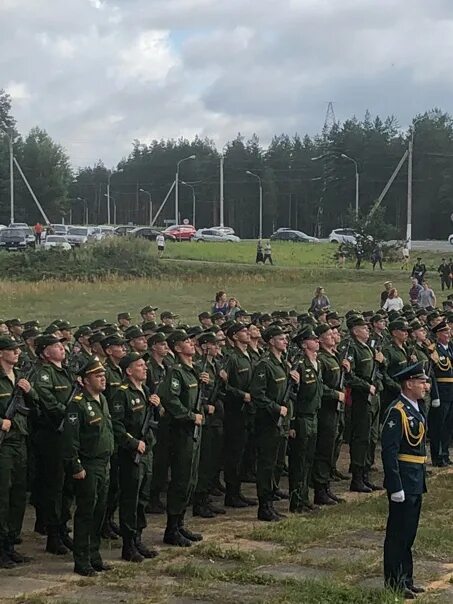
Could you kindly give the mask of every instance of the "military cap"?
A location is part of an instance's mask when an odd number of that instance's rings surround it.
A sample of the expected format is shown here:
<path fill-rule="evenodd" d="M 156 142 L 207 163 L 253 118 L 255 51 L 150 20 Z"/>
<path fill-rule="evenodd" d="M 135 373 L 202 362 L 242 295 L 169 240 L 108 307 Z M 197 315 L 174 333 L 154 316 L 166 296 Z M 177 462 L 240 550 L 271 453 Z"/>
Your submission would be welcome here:
<path fill-rule="evenodd" d="M 160 316 L 161 320 L 166 319 L 174 319 L 179 318 L 179 315 L 177 315 L 173 313 L 170 311 L 163 311 Z"/>
<path fill-rule="evenodd" d="M 273 337 L 283 335 L 285 334 L 284 330 L 278 325 L 272 325 L 274 326 L 270 326 L 263 332 L 262 337 L 265 342 L 269 342 Z"/>
<path fill-rule="evenodd" d="M 269 327 L 273 327 L 278 326 L 280 327 L 283 326 L 283 322 L 281 318 L 276 318 L 270 323 Z"/>
<path fill-rule="evenodd" d="M 281 319 L 288 319 L 289 317 L 289 312 L 285 310 L 281 310 L 276 312 L 278 313 L 276 316 Z M 246 313 L 245 311 L 241 314 L 248 315 L 248 313 Z"/>
<path fill-rule="evenodd" d="M 390 322 L 391 322 L 397 319 L 401 316 L 401 313 L 399 311 L 395 310 L 390 310 L 388 313 L 388 318 Z"/>
<path fill-rule="evenodd" d="M 360 311 L 355 309 L 349 309 L 345 314 L 345 318 L 347 319 L 351 316 L 357 316 L 361 315 Z"/>
<path fill-rule="evenodd" d="M 228 328 L 227 333 L 228 338 L 232 339 L 234 335 L 243 330 L 247 330 L 248 328 L 246 325 L 238 323 L 234 323 L 233 325 Z"/>
<path fill-rule="evenodd" d="M 23 340 L 27 340 L 31 338 L 35 338 L 43 334 L 41 332 L 37 327 L 32 327 L 23 331 L 22 336 Z"/>
<path fill-rule="evenodd" d="M 362 316 L 367 319 L 369 319 L 375 314 L 373 310 L 367 310 L 362 313 Z"/>
<path fill-rule="evenodd" d="M 46 347 L 54 345 L 65 341 L 65 338 L 59 338 L 52 334 L 44 334 L 36 338 L 35 346 L 37 354 L 40 354 Z"/>
<path fill-rule="evenodd" d="M 200 321 L 204 319 L 209 319 L 211 318 L 211 314 L 209 312 L 205 311 L 198 314 L 198 318 Z"/>
<path fill-rule="evenodd" d="M 210 317 L 212 321 L 219 320 L 223 318 L 225 318 L 224 314 L 221 312 L 218 311 L 211 314 Z"/>
<path fill-rule="evenodd" d="M 152 307 L 151 305 L 147 305 L 141 309 L 140 314 L 143 315 L 150 312 L 154 312 L 158 310 L 158 307 Z"/>
<path fill-rule="evenodd" d="M 368 324 L 367 322 L 362 315 L 353 315 L 349 317 L 347 321 L 347 325 L 348 329 L 351 329 L 355 327 L 362 326 L 367 326 Z"/>
<path fill-rule="evenodd" d="M 100 330 L 107 325 L 108 325 L 108 323 L 106 319 L 95 319 L 90 325 L 91 329 L 94 331 Z"/>
<path fill-rule="evenodd" d="M 385 281 L 384 284 L 384 286 L 391 285 L 392 283 L 392 281 Z"/>
<path fill-rule="evenodd" d="M 73 337 L 77 340 L 81 337 L 88 337 L 92 335 L 93 335 L 93 331 L 89 325 L 81 325 L 76 331 Z"/>
<path fill-rule="evenodd" d="M 0 350 L 14 350 L 21 347 L 21 343 L 20 343 L 9 336 L 5 335 L 4 336 L 0 336 Z"/>
<path fill-rule="evenodd" d="M 397 381 L 401 382 L 413 379 L 421 379 L 426 381 L 430 379 L 424 372 L 423 362 L 422 361 L 405 368 L 396 374 L 393 375 L 392 378 Z"/>
<path fill-rule="evenodd" d="M 56 324 L 60 330 L 67 330 L 74 329 L 76 326 L 71 325 L 71 323 L 67 321 L 63 320 L 61 320 L 57 322 L 54 321 L 54 324 Z"/>
<path fill-rule="evenodd" d="M 120 368 L 124 371 L 133 363 L 143 358 L 143 355 L 136 352 L 130 352 L 120 359 L 119 364 Z"/>
<path fill-rule="evenodd" d="M 447 296 L 447 300 L 452 300 L 453 302 L 453 294 L 448 294 Z"/>
<path fill-rule="evenodd" d="M 209 331 L 204 331 L 206 332 L 201 333 L 197 339 L 199 345 L 208 344 L 216 344 L 217 340 L 215 334 Z"/>
<path fill-rule="evenodd" d="M 411 304 L 404 304 L 402 308 L 402 311 L 404 314 L 409 311 L 410 312 L 412 312 L 413 308 Z"/>
<path fill-rule="evenodd" d="M 404 315 L 407 321 L 410 322 L 416 318 L 416 316 L 414 312 L 406 312 L 405 315 Z"/>
<path fill-rule="evenodd" d="M 155 333 L 149 337 L 147 341 L 148 347 L 151 347 L 155 344 L 166 342 L 167 338 L 167 337 L 164 333 L 160 332 Z"/>
<path fill-rule="evenodd" d="M 416 314 L 416 317 L 425 316 L 427 316 L 427 312 L 425 308 L 421 308 L 417 310 L 415 314 Z"/>
<path fill-rule="evenodd" d="M 272 318 L 277 317 L 280 315 L 280 311 L 278 310 L 274 310 L 271 312 L 271 316 Z"/>
<path fill-rule="evenodd" d="M 118 320 L 123 319 L 127 320 L 131 320 L 131 316 L 129 312 L 121 312 L 123 313 L 118 313 L 117 318 Z"/>
<path fill-rule="evenodd" d="M 147 321 L 143 323 L 141 327 L 144 332 L 153 331 L 156 329 L 157 325 L 155 321 Z"/>
<path fill-rule="evenodd" d="M 449 299 L 448 300 L 444 300 L 442 303 L 444 311 L 445 310 L 448 308 L 451 308 L 453 305 L 453 301 Z"/>
<path fill-rule="evenodd" d="M 433 334 L 437 334 L 438 332 L 445 331 L 450 329 L 448 325 L 444 319 L 442 322 L 432 328 L 432 330 L 431 330 Z"/>
<path fill-rule="evenodd" d="M 305 326 L 298 332 L 292 337 L 292 341 L 297 343 L 303 341 L 310 339 L 318 339 L 318 337 L 313 330 L 311 326 Z"/>
<path fill-rule="evenodd" d="M 382 317 L 386 318 L 388 315 L 387 311 L 381 308 L 382 309 L 378 309 L 376 312 L 377 315 L 381 315 Z"/>
<path fill-rule="evenodd" d="M 31 328 L 35 327 L 39 328 L 40 326 L 40 324 L 38 320 L 31 320 L 23 323 L 23 326 L 25 330 L 31 329 Z"/>
<path fill-rule="evenodd" d="M 333 320 L 341 320 L 343 317 L 338 314 L 338 312 L 334 311 L 330 311 L 329 313 L 328 311 L 326 318 L 328 321 Z"/>
<path fill-rule="evenodd" d="M 207 331 L 211 332 L 212 333 L 216 334 L 221 331 L 223 331 L 223 326 L 221 327 L 217 325 L 213 325 L 209 327 Z"/>
<path fill-rule="evenodd" d="M 427 306 L 426 309 L 428 312 L 436 311 L 436 310 L 440 312 L 440 309 L 437 309 L 432 306 Z"/>
<path fill-rule="evenodd" d="M 20 319 L 18 318 L 14 318 L 12 319 L 6 320 L 5 323 L 8 327 L 15 326 L 22 326 L 22 323 Z"/>
<path fill-rule="evenodd" d="M 404 331 L 408 331 L 409 329 L 409 324 L 403 319 L 397 319 L 395 320 L 390 322 L 388 326 L 389 333 L 390 332 L 392 332 L 396 330 Z"/>
<path fill-rule="evenodd" d="M 78 375 L 82 377 L 82 378 L 94 373 L 105 372 L 105 368 L 97 356 L 93 356 L 78 370 Z"/>
<path fill-rule="evenodd" d="M 112 325 L 108 325 L 102 329 L 105 336 L 115 335 L 117 334 L 121 335 L 121 334 L 117 325 L 115 324 Z"/>
<path fill-rule="evenodd" d="M 288 314 L 290 318 L 291 317 L 296 317 L 298 316 L 298 312 L 294 309 L 291 309 Z"/>
<path fill-rule="evenodd" d="M 168 344 L 170 348 L 174 349 L 174 346 L 179 342 L 183 342 L 189 339 L 190 339 L 190 337 L 185 330 L 174 330 L 168 335 L 167 340 Z"/>
<path fill-rule="evenodd" d="M 257 311 L 259 312 L 255 312 L 250 315 L 251 319 L 251 323 L 255 324 L 259 322 L 261 317 L 261 312 Z"/>
<path fill-rule="evenodd" d="M 110 346 L 118 345 L 122 345 L 126 344 L 126 340 L 120 335 L 118 334 L 114 334 L 107 336 L 106 337 L 104 333 L 104 338 L 101 339 L 101 344 L 103 349 L 105 350 Z M 90 337 L 90 341 L 91 343 L 91 339 Z"/>
<path fill-rule="evenodd" d="M 183 330 L 186 331 L 190 338 L 196 337 L 203 333 L 203 328 L 199 325 L 195 325 L 197 326 L 188 327 L 190 328 Z"/>
<path fill-rule="evenodd" d="M 315 333 L 318 337 L 322 335 L 328 331 L 332 329 L 330 325 L 326 324 L 321 324 L 317 326 L 316 326 L 314 330 Z"/>
<path fill-rule="evenodd" d="M 174 331 L 174 329 L 172 326 L 160 324 L 157 328 L 159 331 L 168 335 Z"/>
<path fill-rule="evenodd" d="M 272 319 L 271 315 L 269 313 L 265 313 L 261 315 L 259 320 L 260 320 L 261 323 L 269 321 L 273 320 Z"/>
<path fill-rule="evenodd" d="M 427 320 L 430 322 L 437 319 L 441 317 L 441 315 L 437 310 L 433 310 L 433 311 L 428 313 L 427 316 Z"/>
<path fill-rule="evenodd" d="M 314 317 L 310 314 L 312 313 L 302 313 L 298 315 L 297 319 L 299 323 L 303 323 L 312 319 Z"/>
<path fill-rule="evenodd" d="M 94 335 L 89 336 L 89 341 L 90 345 L 101 342 L 105 339 L 106 335 L 103 331 L 97 331 L 92 334 Z"/>
<path fill-rule="evenodd" d="M 234 325 L 236 325 L 236 322 L 233 320 L 235 319 L 229 319 L 222 324 L 221 328 L 226 334 L 228 330 L 228 329 Z"/>
<path fill-rule="evenodd" d="M 125 330 L 124 335 L 127 340 L 130 340 L 144 336 L 144 333 L 140 327 L 136 325 L 132 325 L 134 326 L 131 326 Z"/>
<path fill-rule="evenodd" d="M 380 321 L 384 320 L 384 318 L 381 314 L 375 313 L 370 319 L 370 323 L 373 324 Z"/>
<path fill-rule="evenodd" d="M 186 331 L 188 332 L 189 329 L 191 329 L 191 326 L 187 324 L 182 323 L 178 323 L 178 325 L 174 329 Z M 196 326 L 200 328 L 200 330 L 202 330 L 204 329 L 200 326 Z"/>
<path fill-rule="evenodd" d="M 54 334 L 58 331 L 60 331 L 60 328 L 55 324 L 53 323 L 46 327 L 45 331 L 44 329 L 44 334 Z"/>
<path fill-rule="evenodd" d="M 321 316 L 328 313 L 330 309 L 330 307 L 324 307 L 314 311 L 314 315 L 317 320 L 320 316 Z"/>
<path fill-rule="evenodd" d="M 424 328 L 424 325 L 417 319 L 415 319 L 411 321 L 409 325 L 411 331 L 415 331 L 419 329 Z"/>

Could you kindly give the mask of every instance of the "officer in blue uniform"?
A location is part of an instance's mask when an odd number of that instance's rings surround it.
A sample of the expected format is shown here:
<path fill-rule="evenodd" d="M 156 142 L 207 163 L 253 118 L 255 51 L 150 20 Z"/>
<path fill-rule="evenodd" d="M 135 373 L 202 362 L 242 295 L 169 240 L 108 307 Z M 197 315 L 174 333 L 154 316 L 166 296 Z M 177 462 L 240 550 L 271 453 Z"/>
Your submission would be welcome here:
<path fill-rule="evenodd" d="M 392 377 L 401 384 L 401 394 L 390 406 L 384 421 L 382 431 L 382 457 L 384 472 L 384 486 L 387 491 L 389 502 L 389 510 L 384 547 L 384 572 L 386 585 L 401 592 L 406 599 L 413 599 L 425 589 L 414 586 L 413 575 L 412 546 L 416 537 L 422 501 L 422 495 L 426 490 L 425 476 L 426 452 L 426 420 L 417 401 L 422 400 L 430 387 L 428 376 L 424 372 L 422 362 L 409 366 Z"/>

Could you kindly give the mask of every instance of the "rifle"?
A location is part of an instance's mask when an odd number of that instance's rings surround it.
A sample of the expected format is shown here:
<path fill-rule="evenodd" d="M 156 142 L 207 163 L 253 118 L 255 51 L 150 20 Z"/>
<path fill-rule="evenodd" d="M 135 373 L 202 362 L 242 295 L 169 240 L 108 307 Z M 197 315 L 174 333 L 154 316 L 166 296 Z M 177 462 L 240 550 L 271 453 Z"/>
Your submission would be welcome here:
<path fill-rule="evenodd" d="M 288 407 L 289 400 L 294 389 L 295 384 L 292 379 L 290 375 L 288 375 L 286 387 L 283 398 L 282 399 L 281 406 Z M 293 360 L 290 371 L 296 370 L 303 355 L 303 352 L 299 350 L 296 354 Z M 280 415 L 277 422 L 277 427 L 281 428 L 283 424 L 283 419 L 284 419 L 282 415 Z"/>
<path fill-rule="evenodd" d="M 145 417 L 141 430 L 140 436 L 140 440 L 144 440 L 146 437 L 150 429 L 157 430 L 159 425 L 160 412 L 163 406 L 159 403 L 157 406 L 153 405 L 149 405 L 146 412 Z M 139 465 L 142 454 L 137 452 L 134 458 L 134 464 Z M 155 394 L 161 381 L 160 379 L 158 383 L 154 388 L 150 389 L 150 391 L 153 390 L 150 394 Z"/>
<path fill-rule="evenodd" d="M 375 344 L 375 340 L 372 341 L 373 346 L 370 346 L 371 349 L 373 353 L 373 366 L 372 373 L 370 379 L 371 385 L 375 385 L 373 383 L 376 379 L 378 372 L 378 365 L 374 359 L 374 355 L 375 351 L 379 352 L 379 346 Z M 371 393 L 368 396 L 368 402 L 371 402 L 373 395 L 372 396 Z"/>
<path fill-rule="evenodd" d="M 25 405 L 24 400 L 24 391 L 16 384 L 12 392 L 9 404 L 5 413 L 5 419 L 12 420 L 18 412 L 19 413 L 25 416 L 29 416 L 30 409 Z M 0 430 L 0 448 L 3 443 L 6 437 L 7 433 L 6 431 Z M 31 377 L 34 371 L 34 366 L 28 372 L 24 378 L 28 381 Z"/>
<path fill-rule="evenodd" d="M 79 381 L 77 379 L 74 384 L 69 397 L 66 403 L 66 408 L 78 394 L 80 394 L 83 388 Z M 64 429 L 65 419 L 64 417 L 57 428 L 57 433 L 62 433 Z"/>
<path fill-rule="evenodd" d="M 342 366 L 341 367 L 339 386 L 339 390 L 342 391 L 344 390 L 344 385 L 346 373 L 346 369 Z M 346 360 L 349 353 L 350 343 L 351 345 L 351 339 L 348 339 L 346 348 L 344 349 L 341 361 Z"/>
<path fill-rule="evenodd" d="M 200 382 L 195 406 L 194 411 L 197 415 L 201 413 L 202 406 L 204 398 L 204 383 Z M 194 425 L 193 438 L 194 442 L 198 442 L 201 434 L 201 425 Z M 208 356 L 206 353 L 204 356 L 204 361 L 202 366 L 201 373 L 205 372 L 207 367 L 208 360 Z"/>

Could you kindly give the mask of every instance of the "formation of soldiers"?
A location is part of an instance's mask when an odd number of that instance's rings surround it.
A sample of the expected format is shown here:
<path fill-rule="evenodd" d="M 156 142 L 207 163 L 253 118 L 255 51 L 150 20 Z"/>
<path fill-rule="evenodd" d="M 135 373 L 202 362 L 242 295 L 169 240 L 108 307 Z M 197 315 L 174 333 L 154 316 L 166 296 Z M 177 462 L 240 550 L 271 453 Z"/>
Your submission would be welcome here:
<path fill-rule="evenodd" d="M 20 539 L 28 489 L 36 513 L 35 532 L 47 536 L 46 551 L 58 556 L 73 552 L 76 572 L 87 577 L 111 568 L 100 556 L 100 539 L 122 539 L 122 559 L 136 563 L 159 553 L 141 540 L 148 514 L 168 514 L 163 542 L 186 548 L 203 537 L 188 528 L 184 514 L 190 505 L 194 516 L 212 518 L 230 508 L 256 507 L 259 521 L 280 521 L 284 516 L 274 506 L 275 501 L 286 500 L 291 514 L 310 514 L 319 506 L 336 506 L 343 501 L 333 492 L 332 483 L 349 479 L 351 492 L 366 493 L 383 488 L 372 480 L 376 446 L 387 409 L 402 391 L 397 375 L 419 361 L 431 382 L 420 404 L 428 420 L 432 463 L 437 466 L 450 466 L 449 445 L 453 427 L 453 348 L 450 342 L 453 314 L 448 304 L 444 309 L 423 309 L 409 304 L 400 312 L 350 310 L 343 316 L 329 308 L 319 308 L 315 315 L 292 310 L 250 314 L 242 310 L 231 321 L 221 312 L 200 312 L 197 326 L 182 325 L 175 314 L 146 305 L 140 312 L 141 324 L 133 324 L 130 313 L 119 313 L 115 324 L 101 318 L 78 328 L 59 318 L 43 330 L 37 321 L 10 320 L 0 323 L 0 568 L 11 568 L 28 560 L 15 549 Z M 350 476 L 336 468 L 343 442 L 350 443 Z M 256 482 L 257 500 L 243 495 L 242 483 Z M 280 489 L 280 479 L 287 472 L 289 492 Z M 214 503 L 212 497 L 223 497 L 224 507 Z M 67 525 L 72 518 L 73 538 Z"/>

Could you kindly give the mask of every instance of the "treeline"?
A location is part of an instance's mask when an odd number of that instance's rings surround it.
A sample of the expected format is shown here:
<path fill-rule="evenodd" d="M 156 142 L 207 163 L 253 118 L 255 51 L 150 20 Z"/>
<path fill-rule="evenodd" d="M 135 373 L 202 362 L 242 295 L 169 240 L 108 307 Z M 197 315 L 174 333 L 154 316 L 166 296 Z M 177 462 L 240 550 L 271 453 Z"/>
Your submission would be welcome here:
<path fill-rule="evenodd" d="M 355 199 L 355 168 L 352 162 L 341 156 L 346 155 L 356 160 L 360 176 L 360 213 L 365 216 L 379 195 L 408 146 L 409 137 L 414 136 L 413 193 L 413 238 L 445 238 L 452 229 L 450 218 L 453 208 L 453 118 L 437 108 L 415 117 L 411 128 L 403 132 L 394 117 L 374 118 L 367 112 L 362 121 L 354 117 L 314 137 L 283 134 L 275 137 L 265 149 L 255 134 L 248 140 L 239 135 L 224 146 L 224 223 L 233 227 L 241 237 L 257 237 L 259 225 L 259 181 L 246 173 L 250 171 L 261 177 L 263 186 L 263 230 L 265 237 L 281 225 L 324 236 L 333 228 L 350 225 Z M 110 175 L 111 222 L 147 224 L 156 213 L 174 180 L 177 162 L 192 155 L 197 158 L 180 163 L 179 207 L 180 219 L 192 220 L 194 194 L 196 207 L 196 227 L 219 225 L 220 171 L 220 152 L 211 140 L 201 138 L 153 141 L 147 145 L 135 140 L 130 155 L 119 162 L 111 175 L 102 161 L 73 173 L 67 153 L 43 131 L 36 127 L 24 140 L 16 130 L 8 96 L 0 91 L 0 119 L 12 129 L 15 139 L 15 153 L 40 201 L 52 221 L 60 222 L 62 217 L 75 223 L 84 223 L 87 215 L 90 224 L 107 223 L 107 184 Z M 400 236 L 404 238 L 406 219 L 407 163 L 402 169 L 384 200 L 385 221 L 396 227 Z M 9 215 L 9 172 L 7 139 L 3 137 L 0 142 L 0 222 L 7 223 Z M 35 221 L 41 217 L 29 195 L 16 173 L 16 220 Z M 156 221 L 159 226 L 174 218 L 174 190 Z"/>

